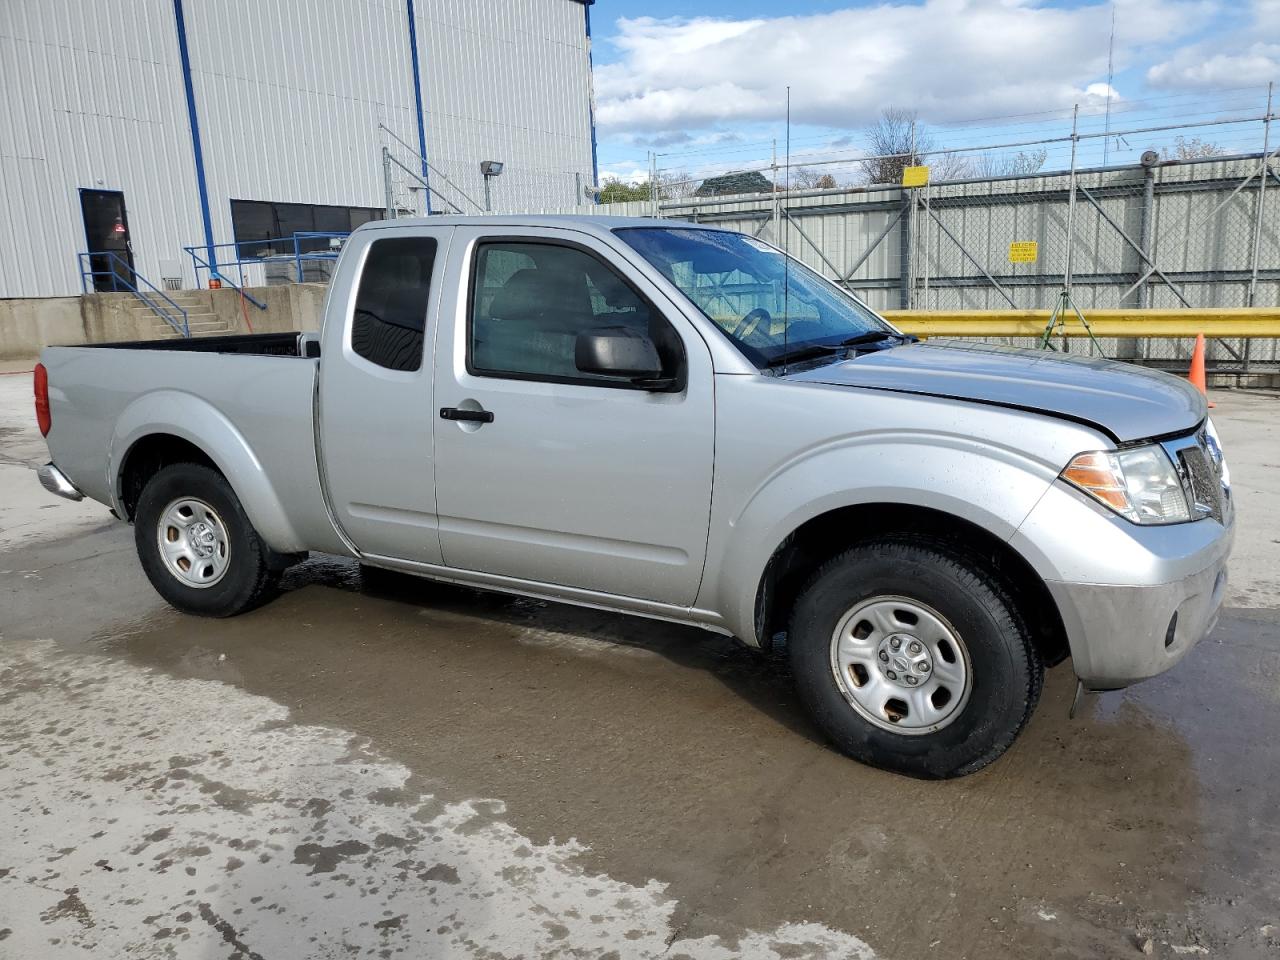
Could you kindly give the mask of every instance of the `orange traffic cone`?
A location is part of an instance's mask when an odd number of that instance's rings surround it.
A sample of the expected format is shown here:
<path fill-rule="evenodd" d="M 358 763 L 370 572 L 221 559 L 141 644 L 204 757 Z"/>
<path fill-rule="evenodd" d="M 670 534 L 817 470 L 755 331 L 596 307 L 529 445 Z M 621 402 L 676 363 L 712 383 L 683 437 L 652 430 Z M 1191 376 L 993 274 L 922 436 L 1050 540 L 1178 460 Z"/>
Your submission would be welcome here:
<path fill-rule="evenodd" d="M 1205 338 L 1203 334 L 1198 334 L 1196 340 L 1191 361 L 1189 376 L 1190 382 L 1199 389 L 1201 393 L 1207 397 L 1205 366 Z M 1210 409 L 1216 405 L 1212 402 L 1207 402 Z"/>

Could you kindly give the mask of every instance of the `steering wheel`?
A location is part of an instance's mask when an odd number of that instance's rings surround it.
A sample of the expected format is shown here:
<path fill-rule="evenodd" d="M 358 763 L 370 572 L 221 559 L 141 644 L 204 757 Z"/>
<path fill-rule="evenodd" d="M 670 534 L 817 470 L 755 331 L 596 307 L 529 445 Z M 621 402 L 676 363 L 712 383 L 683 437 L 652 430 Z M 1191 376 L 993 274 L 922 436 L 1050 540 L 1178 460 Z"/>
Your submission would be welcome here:
<path fill-rule="evenodd" d="M 758 307 L 745 314 L 733 330 L 731 336 L 739 340 L 744 340 L 758 329 L 762 323 L 771 323 L 773 318 L 769 312 L 763 308 Z"/>

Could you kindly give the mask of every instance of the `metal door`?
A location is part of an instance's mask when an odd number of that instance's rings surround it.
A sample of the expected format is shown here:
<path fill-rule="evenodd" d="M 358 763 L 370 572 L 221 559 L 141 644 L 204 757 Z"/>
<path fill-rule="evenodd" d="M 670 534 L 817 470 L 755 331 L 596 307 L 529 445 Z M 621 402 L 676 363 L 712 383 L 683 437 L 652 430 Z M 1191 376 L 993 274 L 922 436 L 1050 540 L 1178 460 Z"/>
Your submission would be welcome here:
<path fill-rule="evenodd" d="M 632 269 L 621 273 L 625 283 L 665 317 L 684 347 L 686 383 L 680 392 L 652 392 L 535 378 L 514 379 L 468 372 L 469 323 L 477 249 L 482 241 L 547 241 L 592 250 L 607 270 L 621 258 L 587 234 L 567 229 L 458 227 L 449 259 L 449 288 L 460 291 L 456 307 L 441 317 L 436 354 L 435 435 L 437 507 L 444 560 L 451 567 L 680 605 L 691 605 L 699 587 L 705 554 L 711 493 L 714 424 L 713 377 L 709 352 L 697 332 L 660 291 Z"/>
<path fill-rule="evenodd" d="M 100 292 L 132 289 L 136 286 L 132 248 L 123 192 L 81 189 L 80 196 L 93 289 Z"/>

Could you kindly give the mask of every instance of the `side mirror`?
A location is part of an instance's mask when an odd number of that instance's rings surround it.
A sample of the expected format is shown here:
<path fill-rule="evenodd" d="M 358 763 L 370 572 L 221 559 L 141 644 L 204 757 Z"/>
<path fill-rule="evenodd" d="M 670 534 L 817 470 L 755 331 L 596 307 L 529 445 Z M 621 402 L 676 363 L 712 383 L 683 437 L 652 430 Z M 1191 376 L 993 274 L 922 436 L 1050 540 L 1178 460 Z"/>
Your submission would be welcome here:
<path fill-rule="evenodd" d="M 675 381 L 663 377 L 662 363 L 656 347 L 650 338 L 629 328 L 619 326 L 595 328 L 578 334 L 575 345 L 575 365 L 580 372 L 591 374 L 629 378 L 638 385 L 652 389 L 667 389 Z"/>

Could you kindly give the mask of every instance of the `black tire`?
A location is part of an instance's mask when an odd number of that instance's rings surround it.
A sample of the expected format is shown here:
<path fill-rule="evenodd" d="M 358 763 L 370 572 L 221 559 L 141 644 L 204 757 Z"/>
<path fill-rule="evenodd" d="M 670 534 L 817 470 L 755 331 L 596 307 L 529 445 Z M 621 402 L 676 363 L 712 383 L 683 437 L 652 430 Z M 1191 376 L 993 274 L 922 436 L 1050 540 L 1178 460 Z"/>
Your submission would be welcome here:
<path fill-rule="evenodd" d="M 142 491 L 134 516 L 136 549 L 143 569 L 154 588 L 171 605 L 184 613 L 213 617 L 230 617 L 255 608 L 276 595 L 280 577 L 280 564 L 253 527 L 240 502 L 226 479 L 214 469 L 200 464 L 182 463 L 164 467 L 150 479 Z M 183 498 L 193 498 L 208 504 L 221 519 L 228 535 L 227 566 L 220 580 L 209 586 L 199 587 L 186 584 L 171 570 L 161 552 L 158 540 L 161 516 L 169 505 Z"/>
<path fill-rule="evenodd" d="M 903 536 L 862 543 L 824 564 L 809 581 L 794 606 L 788 637 L 789 660 L 800 698 L 816 723 L 842 752 L 867 764 L 924 779 L 952 778 L 975 772 L 995 760 L 1013 743 L 1033 712 L 1043 684 L 1043 665 L 1025 622 L 1002 580 L 976 556 L 933 539 Z M 857 604 L 880 596 L 898 596 L 927 605 L 948 621 L 967 650 L 972 682 L 967 701 L 942 729 L 908 735 L 875 725 L 859 712 L 842 690 L 832 666 L 832 639 L 838 625 Z"/>

